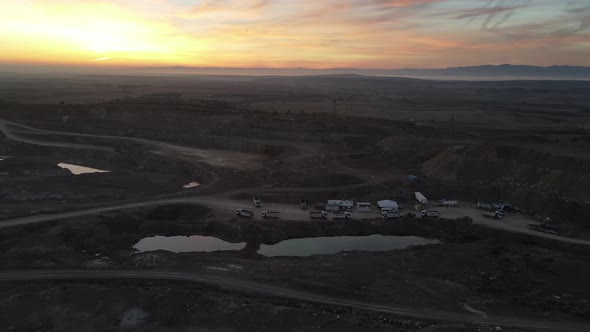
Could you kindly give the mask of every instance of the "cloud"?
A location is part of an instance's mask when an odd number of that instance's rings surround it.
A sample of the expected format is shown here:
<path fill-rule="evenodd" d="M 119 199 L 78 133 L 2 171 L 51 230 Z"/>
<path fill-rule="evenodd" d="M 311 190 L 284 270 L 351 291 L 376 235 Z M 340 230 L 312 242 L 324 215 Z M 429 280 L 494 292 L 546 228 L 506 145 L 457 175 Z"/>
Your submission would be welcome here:
<path fill-rule="evenodd" d="M 486 63 L 525 62 L 532 64 L 549 64 L 559 58 L 560 62 L 575 64 L 587 61 L 590 20 L 588 0 L 555 1 L 551 0 L 262 0 L 138 0 L 126 1 L 104 0 L 35 0 L 22 7 L 22 0 L 1 0 L 0 5 L 0 43 L 4 46 L 0 61 L 37 61 L 42 58 L 65 59 L 90 59 L 94 62 L 106 61 L 110 64 L 146 65 L 159 64 L 206 66 L 300 66 L 325 67 L 351 66 L 366 67 L 424 67 Z M 23 55 L 32 55 L 25 60 Z"/>
<path fill-rule="evenodd" d="M 457 19 L 469 19 L 470 22 L 477 18 L 483 18 L 480 28 L 483 31 L 496 29 L 511 18 L 514 14 L 516 10 L 526 8 L 531 1 L 529 0 L 517 0 L 513 1 L 497 0 L 490 0 L 486 6 L 477 8 L 460 11 L 454 18 Z"/>

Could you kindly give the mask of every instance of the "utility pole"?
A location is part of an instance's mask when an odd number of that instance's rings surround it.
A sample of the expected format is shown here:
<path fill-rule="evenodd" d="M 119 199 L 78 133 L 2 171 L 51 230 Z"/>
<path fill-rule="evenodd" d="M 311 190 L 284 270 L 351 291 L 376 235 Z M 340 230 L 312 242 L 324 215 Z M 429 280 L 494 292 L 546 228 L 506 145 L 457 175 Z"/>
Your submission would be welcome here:
<path fill-rule="evenodd" d="M 450 116 L 449 120 L 449 124 L 451 136 L 454 136 L 455 134 L 455 115 L 453 112 Z"/>

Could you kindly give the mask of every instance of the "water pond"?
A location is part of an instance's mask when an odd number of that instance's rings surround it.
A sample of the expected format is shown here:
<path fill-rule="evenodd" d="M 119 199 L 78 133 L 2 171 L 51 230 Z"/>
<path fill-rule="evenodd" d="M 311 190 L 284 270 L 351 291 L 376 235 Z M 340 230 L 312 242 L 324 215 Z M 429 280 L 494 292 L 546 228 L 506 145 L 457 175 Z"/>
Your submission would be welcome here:
<path fill-rule="evenodd" d="M 343 251 L 385 251 L 406 248 L 413 245 L 421 245 L 437 243 L 440 241 L 411 236 L 395 236 L 372 235 L 368 236 L 350 236 L 306 238 L 286 240 L 272 245 L 261 244 L 258 253 L 267 257 L 284 256 L 310 256 L 320 254 L 333 254 Z M 241 250 L 246 246 L 246 242 L 232 243 L 213 237 L 197 235 L 193 236 L 157 236 L 144 238 L 133 247 L 142 252 L 146 251 L 165 250 L 177 253 L 186 252 L 209 252 L 225 250 Z"/>

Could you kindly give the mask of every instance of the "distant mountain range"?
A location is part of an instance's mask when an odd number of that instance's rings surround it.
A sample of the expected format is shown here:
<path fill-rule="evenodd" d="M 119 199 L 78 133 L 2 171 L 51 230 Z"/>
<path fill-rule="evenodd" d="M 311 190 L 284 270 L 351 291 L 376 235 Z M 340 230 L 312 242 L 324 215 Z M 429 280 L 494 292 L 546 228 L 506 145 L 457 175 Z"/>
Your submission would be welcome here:
<path fill-rule="evenodd" d="M 574 66 L 551 66 L 547 67 L 503 64 L 505 65 L 486 65 L 462 67 L 453 67 L 441 69 L 370 69 L 348 68 L 319 69 L 291 68 L 276 69 L 272 68 L 234 68 L 212 67 L 154 67 L 133 69 L 133 71 L 144 71 L 148 73 L 173 74 L 227 75 L 263 75 L 278 76 L 287 75 L 291 76 L 310 75 L 324 75 L 351 74 L 371 76 L 391 76 L 421 78 L 460 79 L 558 79 L 579 79 L 590 80 L 590 67 Z"/>
<path fill-rule="evenodd" d="M 49 75 L 62 74 L 121 75 L 204 75 L 227 76 L 287 76 L 352 75 L 399 77 L 426 79 L 461 80 L 553 80 L 590 80 L 590 67 L 576 66 L 552 66 L 546 67 L 522 65 L 486 65 L 459 67 L 453 67 L 441 69 L 371 69 L 349 68 L 316 69 L 300 68 L 240 68 L 218 67 L 187 67 L 183 66 L 163 67 L 105 67 L 81 66 L 75 67 L 63 65 L 34 65 L 20 64 L 18 65 L 0 65 L 0 75 L 41 74 Z"/>

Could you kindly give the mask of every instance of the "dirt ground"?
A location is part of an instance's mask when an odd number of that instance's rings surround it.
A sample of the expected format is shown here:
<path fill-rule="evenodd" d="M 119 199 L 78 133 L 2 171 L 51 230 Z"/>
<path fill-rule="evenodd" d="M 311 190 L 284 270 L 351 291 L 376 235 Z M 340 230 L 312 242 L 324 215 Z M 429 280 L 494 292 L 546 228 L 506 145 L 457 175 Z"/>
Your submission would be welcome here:
<path fill-rule="evenodd" d="M 590 85 L 586 82 L 447 82 L 360 78 L 259 78 L 236 81 L 174 78 L 71 77 L 56 79 L 63 83 L 80 82 L 72 92 L 33 79 L 0 86 L 0 233 L 0 324 L 12 331 L 49 330 L 101 331 L 108 330 L 173 331 L 301 330 L 467 331 L 575 330 L 590 320 L 590 247 L 586 243 L 590 238 L 590 134 L 583 125 L 590 122 Z M 299 238 L 375 234 L 436 238 L 440 243 L 382 252 L 356 251 L 306 257 L 265 257 L 256 253 L 258 246 Z M 352 212 L 351 221 L 312 221 L 297 205 L 301 198 L 312 204 L 330 199 L 348 199 L 358 202 L 392 199 L 403 205 L 402 214 L 415 211 L 414 191 L 423 192 L 431 202 L 426 208 L 441 210 L 442 219 L 405 217 L 384 223 L 376 210 L 371 213 Z M 247 242 L 243 250 L 206 253 L 139 252 L 132 248 L 142 238 L 154 236 L 207 235 L 231 242 Z M 282 288 L 282 296 L 230 290 L 199 282 L 117 279 L 118 271 L 202 274 Z M 113 272 L 112 279 L 42 279 L 26 282 L 27 272 L 40 274 L 63 269 Z M 484 218 L 474 206 L 477 201 L 510 203 L 522 212 L 508 214 L 502 221 Z M 114 79 L 128 84 L 143 81 L 129 99 L 116 99 L 120 90 L 103 82 Z M 253 209 L 251 196 L 259 196 L 265 204 L 252 220 L 235 217 L 235 208 Z M 352 308 L 355 301 L 404 309 L 407 315 Z M 74 175 L 56 165 L 63 162 L 111 172 Z M 549 218 L 559 229 L 558 234 L 539 233 L 528 226 Z M 345 299 L 349 305 L 327 305 L 313 300 L 314 295 Z M 459 208 L 433 207 L 442 198 L 460 200 Z M 281 211 L 280 220 L 266 220 L 259 217 L 263 209 Z M 294 299 L 289 290 L 313 293 L 308 300 Z M 31 87 L 45 87 L 28 96 L 22 92 Z M 21 278 L 7 278 L 16 270 Z M 419 315 L 442 310 L 445 314 Z M 474 221 L 457 220 L 470 215 Z M 193 181 L 199 186 L 182 188 Z"/>

